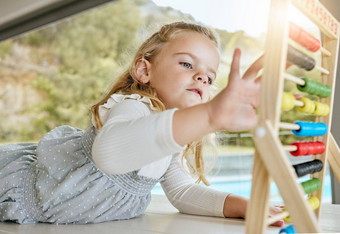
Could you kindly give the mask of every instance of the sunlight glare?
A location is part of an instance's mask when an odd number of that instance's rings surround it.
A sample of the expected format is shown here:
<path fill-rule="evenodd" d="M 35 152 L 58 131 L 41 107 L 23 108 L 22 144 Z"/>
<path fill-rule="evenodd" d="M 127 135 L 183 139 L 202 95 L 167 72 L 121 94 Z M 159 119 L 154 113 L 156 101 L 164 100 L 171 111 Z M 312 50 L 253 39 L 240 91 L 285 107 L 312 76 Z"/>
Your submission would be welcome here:
<path fill-rule="evenodd" d="M 293 22 L 303 28 L 307 31 L 308 31 L 312 34 L 318 33 L 319 31 L 318 27 L 307 17 L 303 14 L 297 8 L 292 5 L 291 4 L 289 8 L 288 19 L 292 22 Z M 311 31 L 313 32 L 310 32 Z"/>

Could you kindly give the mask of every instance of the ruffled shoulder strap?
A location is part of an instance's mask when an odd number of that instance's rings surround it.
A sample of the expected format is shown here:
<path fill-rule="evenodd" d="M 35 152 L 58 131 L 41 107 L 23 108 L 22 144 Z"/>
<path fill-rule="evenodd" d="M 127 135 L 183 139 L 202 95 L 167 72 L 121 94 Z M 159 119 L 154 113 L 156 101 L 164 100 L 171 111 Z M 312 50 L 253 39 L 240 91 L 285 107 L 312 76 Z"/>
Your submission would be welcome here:
<path fill-rule="evenodd" d="M 131 99 L 139 101 L 144 103 L 148 105 L 150 109 L 154 111 L 157 110 L 153 105 L 151 101 L 148 97 L 143 97 L 138 94 L 125 95 L 119 94 L 113 94 L 108 100 L 106 103 L 101 106 L 101 107 L 109 109 L 114 105 L 117 103 L 119 103 L 127 99 Z"/>
<path fill-rule="evenodd" d="M 138 94 L 123 95 L 121 94 L 112 94 L 105 104 L 101 105 L 99 108 L 99 114 L 101 119 L 103 123 L 105 123 L 107 119 L 107 114 L 112 107 L 116 104 L 128 99 L 130 99 L 142 102 L 148 105 L 148 106 L 151 111 L 155 111 L 157 110 L 153 105 L 151 101 L 148 97 L 143 97 Z M 92 123 L 95 127 L 94 119 L 93 115 L 92 118 Z"/>

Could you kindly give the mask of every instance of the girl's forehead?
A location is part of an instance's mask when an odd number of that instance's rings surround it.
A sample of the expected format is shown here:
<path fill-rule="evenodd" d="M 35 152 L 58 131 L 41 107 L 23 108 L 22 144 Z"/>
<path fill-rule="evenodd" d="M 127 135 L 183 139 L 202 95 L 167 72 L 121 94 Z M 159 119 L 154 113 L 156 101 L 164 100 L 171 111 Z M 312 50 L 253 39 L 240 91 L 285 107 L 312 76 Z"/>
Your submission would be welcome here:
<path fill-rule="evenodd" d="M 193 31 L 179 31 L 181 32 L 177 32 L 171 37 L 170 42 L 172 41 L 181 40 L 187 40 L 192 41 L 198 38 L 206 38 L 204 39 L 212 43 L 214 42 L 208 38 L 205 34 Z"/>
<path fill-rule="evenodd" d="M 210 39 L 205 35 L 201 33 L 188 31 L 182 31 L 184 32 L 180 32 L 175 35 L 167 42 L 165 44 L 166 49 L 171 50 L 196 50 L 198 46 L 199 48 L 200 46 L 200 50 L 206 50 L 217 51 L 218 53 L 218 49 L 215 43 L 215 42 Z"/>
<path fill-rule="evenodd" d="M 172 56 L 176 54 L 181 54 L 179 53 L 186 54 L 184 53 L 190 54 L 200 59 L 205 62 L 212 63 L 211 66 L 217 65 L 218 67 L 219 61 L 220 56 L 219 51 L 215 43 L 205 35 L 200 33 L 194 32 L 181 32 L 173 38 L 166 43 L 162 49 L 163 55 L 168 56 Z"/>

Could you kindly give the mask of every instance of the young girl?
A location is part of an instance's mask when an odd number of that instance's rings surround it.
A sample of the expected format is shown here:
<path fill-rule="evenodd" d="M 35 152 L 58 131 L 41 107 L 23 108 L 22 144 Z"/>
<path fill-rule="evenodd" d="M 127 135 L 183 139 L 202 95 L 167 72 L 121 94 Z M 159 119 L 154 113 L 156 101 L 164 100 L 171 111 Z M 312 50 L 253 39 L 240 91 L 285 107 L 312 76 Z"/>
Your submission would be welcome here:
<path fill-rule="evenodd" d="M 218 191 L 196 184 L 190 175 L 186 173 L 182 166 L 182 158 L 186 159 L 190 170 L 198 177 L 198 182 L 208 183 L 204 176 L 204 163 L 201 150 L 201 138 L 206 134 L 221 130 L 238 131 L 249 129 L 255 126 L 257 121 L 255 110 L 258 106 L 260 82 L 256 77 L 258 72 L 262 67 L 262 58 L 258 59 L 247 71 L 241 80 L 239 72 L 240 49 L 235 50 L 231 67 L 228 86 L 210 101 L 209 89 L 214 81 L 219 63 L 218 39 L 211 30 L 200 25 L 178 22 L 164 26 L 141 45 L 130 67 L 118 80 L 106 97 L 92 107 L 92 126 L 85 131 L 69 126 L 57 127 L 45 135 L 38 144 L 14 144 L 0 147 L 0 220 L 27 223 L 43 222 L 52 223 L 92 223 L 133 218 L 143 214 L 150 201 L 150 192 L 156 183 L 160 182 L 170 202 L 182 213 L 226 217 L 245 217 L 247 203 L 247 199 L 236 195 Z M 278 213 L 279 209 L 271 208 L 271 214 Z M 276 225 L 283 225 L 281 220 Z"/>

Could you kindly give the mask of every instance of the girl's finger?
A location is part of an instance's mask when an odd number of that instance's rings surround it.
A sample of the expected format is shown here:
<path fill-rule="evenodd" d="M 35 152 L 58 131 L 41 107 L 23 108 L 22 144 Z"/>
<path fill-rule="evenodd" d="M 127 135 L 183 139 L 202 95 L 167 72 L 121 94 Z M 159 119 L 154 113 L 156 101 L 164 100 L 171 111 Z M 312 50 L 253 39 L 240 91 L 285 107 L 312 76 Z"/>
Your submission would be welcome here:
<path fill-rule="evenodd" d="M 255 83 L 261 84 L 262 76 L 260 76 L 256 78 Z"/>
<path fill-rule="evenodd" d="M 279 220 L 279 221 L 274 222 L 276 223 L 271 224 L 271 226 L 279 227 L 283 227 L 284 225 L 284 221 L 283 220 Z"/>
<path fill-rule="evenodd" d="M 243 77 L 246 79 L 255 79 L 258 73 L 263 67 L 263 65 L 264 55 L 263 55 L 260 57 L 248 68 Z"/>
<path fill-rule="evenodd" d="M 241 52 L 239 48 L 235 49 L 233 56 L 233 61 L 232 59 L 231 67 L 229 75 L 229 81 L 234 80 L 232 79 L 239 78 L 240 76 L 240 60 Z"/>

